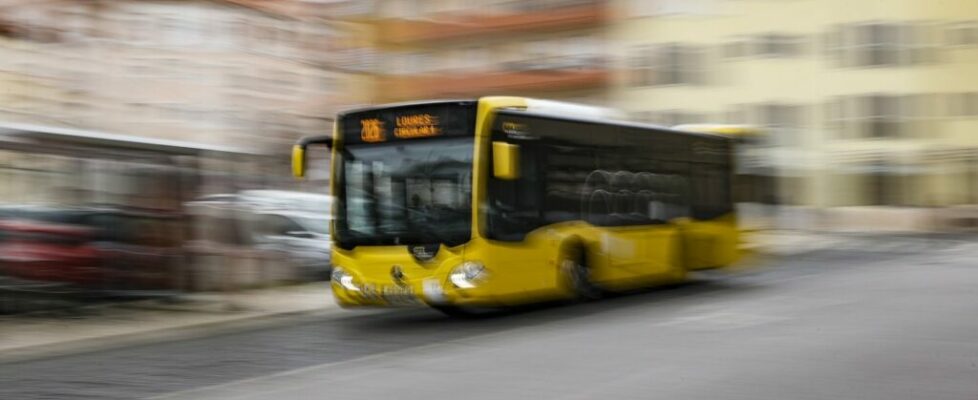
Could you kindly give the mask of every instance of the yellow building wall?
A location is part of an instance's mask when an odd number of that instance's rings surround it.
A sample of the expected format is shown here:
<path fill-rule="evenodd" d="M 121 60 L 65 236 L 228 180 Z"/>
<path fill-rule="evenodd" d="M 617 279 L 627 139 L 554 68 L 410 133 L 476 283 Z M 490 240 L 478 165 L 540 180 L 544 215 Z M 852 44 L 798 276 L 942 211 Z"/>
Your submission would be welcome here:
<path fill-rule="evenodd" d="M 946 94 L 978 91 L 978 46 L 959 48 L 944 45 L 944 27 L 953 22 L 974 20 L 978 15 L 978 2 L 967 0 L 932 2 L 913 0 L 866 1 L 838 0 L 805 0 L 783 1 L 755 0 L 727 1 L 688 0 L 683 6 L 695 12 L 683 14 L 634 16 L 635 1 L 618 2 L 623 19 L 612 29 L 620 74 L 612 91 L 614 105 L 630 112 L 681 110 L 704 114 L 714 122 L 720 122 L 733 105 L 767 103 L 805 105 L 798 140 L 789 146 L 770 150 L 770 157 L 784 164 L 781 172 L 801 177 L 806 189 L 798 191 L 802 198 L 793 200 L 800 205 L 827 206 L 868 204 L 866 180 L 839 169 L 840 158 L 855 150 L 885 154 L 889 163 L 915 165 L 901 174 L 903 202 L 913 205 L 953 204 L 968 198 L 961 163 L 919 152 L 923 148 L 978 148 L 977 121 L 947 116 Z M 934 24 L 939 46 L 939 60 L 935 64 L 875 67 L 839 67 L 827 52 L 823 34 L 837 24 L 874 21 Z M 895 139 L 841 139 L 826 115 L 826 104 L 835 97 L 874 94 L 941 94 L 926 126 Z M 696 85 L 637 86 L 629 80 L 630 62 L 639 46 L 672 43 L 706 46 L 706 84 Z M 779 33 L 803 36 L 801 55 L 785 58 L 723 58 L 723 44 L 741 35 Z M 658 1 L 663 6 L 680 2 Z M 699 2 L 703 7 L 688 6 Z"/>

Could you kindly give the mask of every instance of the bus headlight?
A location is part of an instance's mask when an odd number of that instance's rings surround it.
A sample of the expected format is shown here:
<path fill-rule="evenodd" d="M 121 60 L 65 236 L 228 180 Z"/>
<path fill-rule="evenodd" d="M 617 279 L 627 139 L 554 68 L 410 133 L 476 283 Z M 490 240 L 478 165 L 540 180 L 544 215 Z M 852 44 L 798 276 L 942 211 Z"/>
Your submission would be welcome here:
<path fill-rule="evenodd" d="M 341 268 L 339 267 L 334 267 L 332 273 L 331 277 L 332 281 L 337 283 L 345 289 L 349 291 L 353 291 L 360 292 L 360 287 L 355 281 L 354 277 Z"/>
<path fill-rule="evenodd" d="M 488 277 L 488 273 L 483 264 L 473 261 L 467 261 L 454 268 L 451 272 L 449 278 L 452 283 L 457 287 L 463 289 L 473 288 L 479 283 L 484 281 Z"/>

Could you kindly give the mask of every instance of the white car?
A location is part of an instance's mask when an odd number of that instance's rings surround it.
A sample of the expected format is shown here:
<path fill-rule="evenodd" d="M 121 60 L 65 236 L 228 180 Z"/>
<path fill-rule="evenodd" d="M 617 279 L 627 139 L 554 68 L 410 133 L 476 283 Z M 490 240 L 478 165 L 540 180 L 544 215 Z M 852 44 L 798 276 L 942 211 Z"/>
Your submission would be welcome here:
<path fill-rule="evenodd" d="M 307 213 L 325 215 L 329 214 L 332 203 L 332 196 L 320 194 L 279 190 L 245 190 L 236 194 L 238 203 L 252 208 L 258 211 L 283 211 Z"/>
<path fill-rule="evenodd" d="M 329 232 L 329 221 L 325 212 L 316 214 L 290 211 L 263 211 L 255 213 L 252 217 L 252 239 L 256 246 L 263 249 L 279 251 L 289 255 L 295 265 L 299 266 L 306 277 L 317 279 L 328 279 L 331 272 L 331 248 Z"/>

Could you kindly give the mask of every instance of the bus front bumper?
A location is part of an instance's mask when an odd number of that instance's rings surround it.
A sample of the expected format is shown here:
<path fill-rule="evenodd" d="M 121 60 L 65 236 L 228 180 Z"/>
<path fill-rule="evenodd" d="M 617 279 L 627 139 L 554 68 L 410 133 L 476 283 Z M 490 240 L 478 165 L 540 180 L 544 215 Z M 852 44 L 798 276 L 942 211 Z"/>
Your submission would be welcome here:
<path fill-rule="evenodd" d="M 345 308 L 364 307 L 416 307 L 458 305 L 479 306 L 497 305 L 498 301 L 483 287 L 461 288 L 453 285 L 447 277 L 438 277 L 434 276 L 397 284 L 389 282 L 377 282 L 369 280 L 354 279 L 344 276 L 342 271 L 338 274 L 334 274 L 331 285 L 334 298 L 338 305 Z"/>

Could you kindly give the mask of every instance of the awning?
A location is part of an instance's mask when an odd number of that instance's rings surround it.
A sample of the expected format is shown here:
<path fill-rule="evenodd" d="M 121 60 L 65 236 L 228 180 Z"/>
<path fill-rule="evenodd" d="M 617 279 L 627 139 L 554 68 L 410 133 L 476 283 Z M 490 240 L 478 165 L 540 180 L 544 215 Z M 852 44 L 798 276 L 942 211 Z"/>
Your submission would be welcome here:
<path fill-rule="evenodd" d="M 33 151 L 44 152 L 45 146 L 60 147 L 87 147 L 105 150 L 124 150 L 147 151 L 161 154 L 176 155 L 197 155 L 205 153 L 213 154 L 220 153 L 231 155 L 259 155 L 240 148 L 203 144 L 137 136 L 116 134 L 75 129 L 26 124 L 0 124 L 0 142 L 5 142 L 30 146 Z"/>

